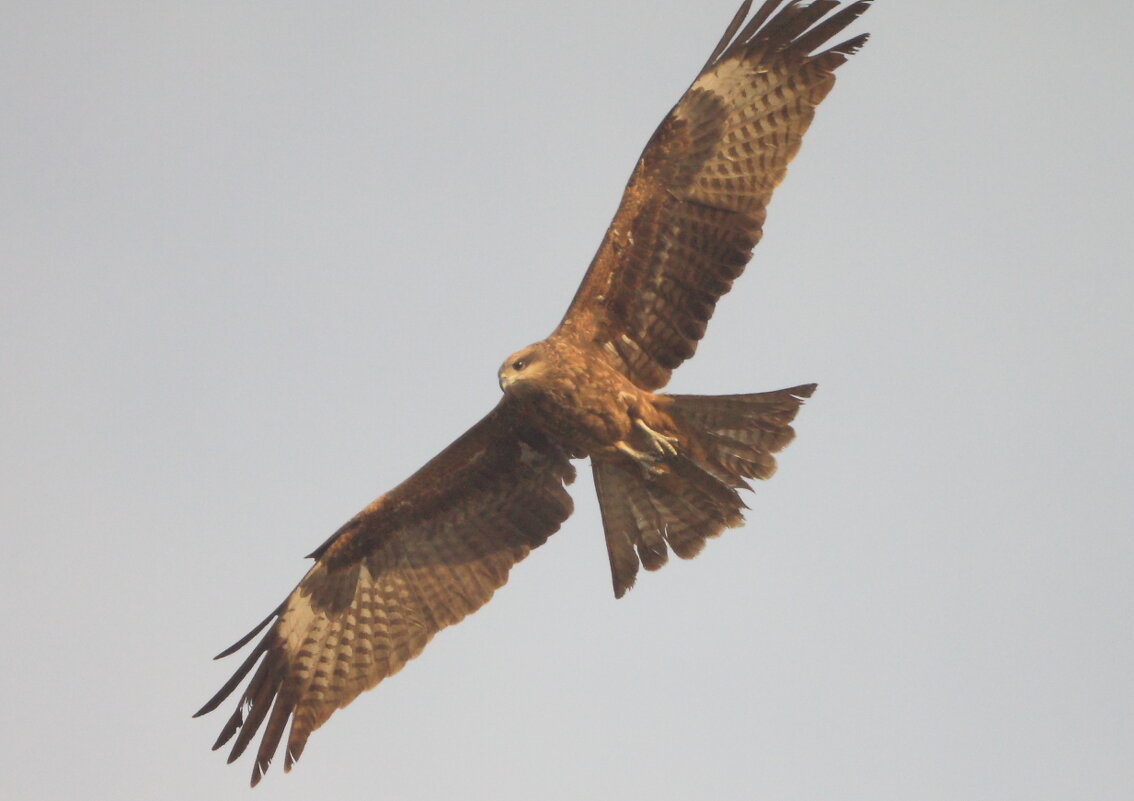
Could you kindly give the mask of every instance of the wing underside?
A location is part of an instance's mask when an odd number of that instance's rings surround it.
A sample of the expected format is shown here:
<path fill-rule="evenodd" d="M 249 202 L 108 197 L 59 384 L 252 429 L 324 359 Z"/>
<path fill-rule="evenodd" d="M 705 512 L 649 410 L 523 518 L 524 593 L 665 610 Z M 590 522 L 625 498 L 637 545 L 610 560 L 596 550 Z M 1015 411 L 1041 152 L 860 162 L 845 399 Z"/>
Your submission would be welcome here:
<path fill-rule="evenodd" d="M 436 632 L 480 608 L 507 579 L 510 568 L 556 531 L 573 509 L 564 485 L 574 478 L 574 469 L 561 449 L 514 418 L 505 402 L 411 478 L 360 512 L 315 553 L 316 562 L 282 605 L 249 634 L 219 656 L 237 651 L 267 629 L 231 679 L 197 714 L 209 713 L 251 676 L 213 748 L 232 742 L 229 762 L 239 757 L 262 729 L 252 776 L 254 786 L 268 767 L 290 722 L 285 753 L 285 771 L 299 758 L 308 738 L 331 714 L 417 656 Z"/>
<path fill-rule="evenodd" d="M 854 2 L 829 15 L 840 3 L 822 0 L 807 4 L 769 0 L 745 23 L 750 4 L 743 5 L 699 76 L 653 134 L 630 178 L 619 207 L 583 281 L 555 335 L 597 342 L 614 364 L 640 386 L 651 391 L 665 385 L 673 369 L 693 355 L 717 303 L 743 271 L 762 232 L 767 204 L 799 148 L 816 108 L 834 84 L 834 70 L 867 39 L 864 34 L 814 53 L 867 9 L 869 0 Z"/>

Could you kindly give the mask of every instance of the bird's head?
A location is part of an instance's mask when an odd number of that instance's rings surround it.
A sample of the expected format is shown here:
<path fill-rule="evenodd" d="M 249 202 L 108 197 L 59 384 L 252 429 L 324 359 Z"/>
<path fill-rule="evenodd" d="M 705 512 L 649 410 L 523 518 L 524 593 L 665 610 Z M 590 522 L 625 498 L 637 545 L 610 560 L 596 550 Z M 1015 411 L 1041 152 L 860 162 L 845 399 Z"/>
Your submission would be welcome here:
<path fill-rule="evenodd" d="M 535 379 L 539 378 L 546 370 L 546 361 L 544 349 L 541 342 L 528 346 L 510 355 L 504 362 L 498 372 L 499 385 L 504 392 L 514 391 Z"/>

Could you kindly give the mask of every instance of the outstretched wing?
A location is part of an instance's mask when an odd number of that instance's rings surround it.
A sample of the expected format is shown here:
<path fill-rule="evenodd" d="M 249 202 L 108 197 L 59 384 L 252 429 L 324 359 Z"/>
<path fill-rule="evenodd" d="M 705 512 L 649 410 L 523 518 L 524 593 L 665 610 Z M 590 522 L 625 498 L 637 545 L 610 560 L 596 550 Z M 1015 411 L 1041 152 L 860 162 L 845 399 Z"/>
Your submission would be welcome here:
<path fill-rule="evenodd" d="M 238 651 L 267 626 L 266 633 L 224 687 L 196 715 L 212 711 L 252 672 L 252 677 L 213 747 L 219 748 L 235 736 L 229 762 L 240 756 L 266 720 L 252 775 L 254 786 L 270 763 L 290 718 L 284 770 L 298 759 L 310 734 L 340 708 L 418 655 L 435 633 L 481 607 L 506 580 L 511 567 L 555 532 L 572 511 L 572 502 L 564 487 L 575 475 L 567 455 L 547 438 L 521 423 L 505 399 L 487 416 L 406 481 L 365 508 L 311 555 L 317 560 L 289 597 L 259 626 L 220 656 Z"/>
<path fill-rule="evenodd" d="M 812 54 L 867 9 L 871 0 L 859 0 L 826 17 L 839 3 L 835 0 L 816 0 L 808 5 L 792 0 L 777 11 L 783 0 L 768 0 L 741 29 L 752 1 L 746 0 L 698 77 L 652 135 L 628 183 L 619 208 L 578 291 L 555 335 L 595 341 L 619 368 L 639 386 L 653 391 L 667 383 L 672 370 L 693 354 L 718 301 L 744 269 L 761 234 L 767 204 L 798 149 L 817 106 L 834 84 L 833 71 L 867 40 L 865 34 Z"/>

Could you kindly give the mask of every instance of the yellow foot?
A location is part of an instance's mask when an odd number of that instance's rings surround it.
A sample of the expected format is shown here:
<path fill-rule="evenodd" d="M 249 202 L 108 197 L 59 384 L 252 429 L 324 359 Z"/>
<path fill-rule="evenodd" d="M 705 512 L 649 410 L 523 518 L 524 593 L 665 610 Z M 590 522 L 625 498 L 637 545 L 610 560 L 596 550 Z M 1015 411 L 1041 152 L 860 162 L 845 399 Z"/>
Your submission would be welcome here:
<path fill-rule="evenodd" d="M 662 475 L 668 472 L 666 467 L 659 463 L 660 457 L 656 454 L 643 452 L 634 448 L 624 441 L 615 442 L 615 447 L 630 457 L 644 469 L 649 472 L 655 475 Z"/>
<path fill-rule="evenodd" d="M 634 424 L 646 433 L 655 449 L 660 453 L 667 456 L 673 456 L 677 454 L 677 445 L 680 443 L 678 438 L 665 435 L 655 431 L 652 429 L 640 419 L 636 419 Z"/>

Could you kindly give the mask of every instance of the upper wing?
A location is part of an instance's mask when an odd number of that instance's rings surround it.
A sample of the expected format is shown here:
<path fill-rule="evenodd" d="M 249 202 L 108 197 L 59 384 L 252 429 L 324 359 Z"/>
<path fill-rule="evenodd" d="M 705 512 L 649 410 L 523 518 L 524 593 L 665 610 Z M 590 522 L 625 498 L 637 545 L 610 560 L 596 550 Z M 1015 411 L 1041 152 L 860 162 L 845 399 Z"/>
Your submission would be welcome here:
<path fill-rule="evenodd" d="M 271 761 L 290 717 L 284 770 L 298 759 L 311 732 L 362 692 L 398 670 L 421 651 L 435 633 L 481 607 L 506 580 L 510 567 L 555 532 L 572 511 L 572 502 L 563 485 L 574 479 L 574 469 L 560 448 L 518 420 L 504 400 L 493 411 L 402 484 L 365 508 L 311 555 L 317 561 L 284 602 L 259 626 L 220 656 L 236 652 L 267 626 L 271 626 L 230 680 L 196 715 L 214 710 L 260 662 L 213 748 L 219 748 L 236 734 L 229 761 L 238 758 L 267 718 L 252 774 L 254 786 Z"/>
<path fill-rule="evenodd" d="M 644 389 L 654 390 L 666 384 L 672 370 L 693 354 L 717 302 L 743 270 L 761 234 L 767 204 L 799 147 L 817 106 L 834 84 L 833 71 L 866 41 L 865 33 L 817 54 L 811 54 L 866 10 L 871 0 L 858 0 L 820 22 L 838 0 L 816 0 L 808 5 L 792 0 L 772 16 L 783 0 L 768 0 L 740 31 L 752 0 L 746 0 L 702 71 L 651 137 L 628 183 L 619 208 L 578 291 L 556 333 L 595 341 L 627 376 Z"/>

